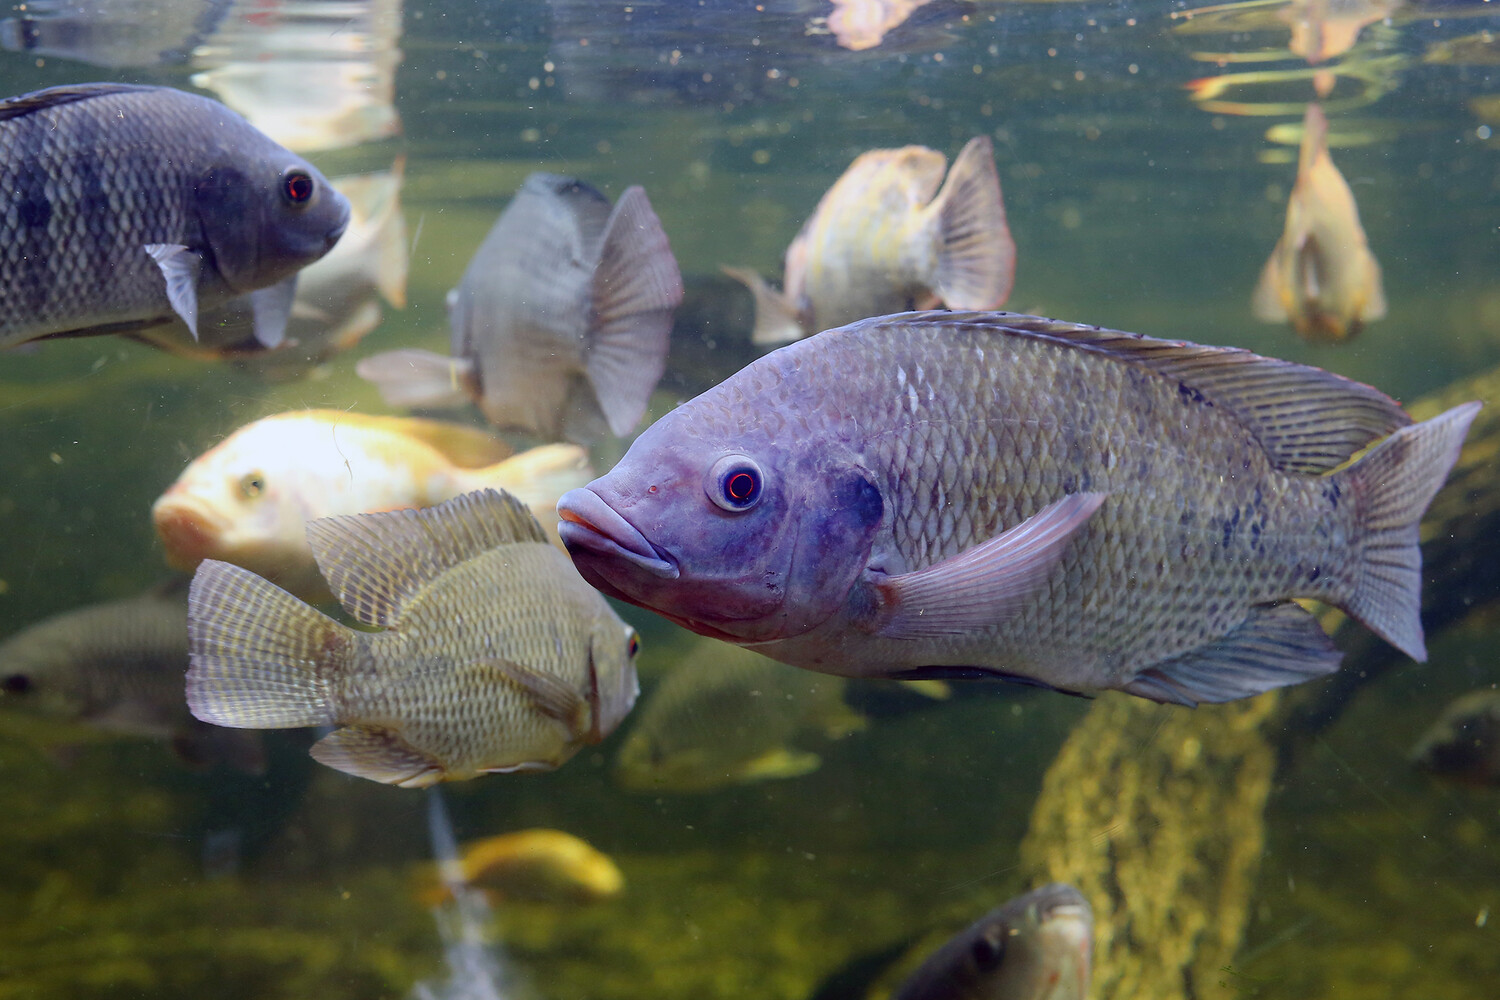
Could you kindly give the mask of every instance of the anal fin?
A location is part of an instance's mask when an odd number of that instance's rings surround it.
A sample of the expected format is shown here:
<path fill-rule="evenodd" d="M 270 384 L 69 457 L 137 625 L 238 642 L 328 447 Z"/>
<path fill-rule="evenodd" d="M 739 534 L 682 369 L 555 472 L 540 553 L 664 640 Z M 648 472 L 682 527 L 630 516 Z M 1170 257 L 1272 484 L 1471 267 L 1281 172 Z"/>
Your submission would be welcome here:
<path fill-rule="evenodd" d="M 1251 696 L 1334 672 L 1343 656 L 1312 615 L 1293 602 L 1254 606 L 1245 620 L 1223 638 L 1143 670 L 1120 689 L 1150 700 L 1194 707 L 1200 702 L 1218 703 Z"/>
<path fill-rule="evenodd" d="M 415 748 L 391 730 L 376 726 L 354 725 L 338 729 L 319 740 L 310 750 L 311 756 L 322 764 L 363 778 L 404 787 L 426 787 L 444 780 L 446 772 L 442 764 L 430 755 Z"/>

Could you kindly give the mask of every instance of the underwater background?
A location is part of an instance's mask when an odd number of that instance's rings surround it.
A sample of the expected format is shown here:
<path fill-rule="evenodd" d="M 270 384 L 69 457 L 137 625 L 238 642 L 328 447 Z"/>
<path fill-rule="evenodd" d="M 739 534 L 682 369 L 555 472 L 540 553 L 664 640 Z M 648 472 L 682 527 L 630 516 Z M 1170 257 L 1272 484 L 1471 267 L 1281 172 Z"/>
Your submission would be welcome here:
<path fill-rule="evenodd" d="M 812 0 L 616 2 L 411 0 L 385 11 L 398 135 L 308 155 L 329 177 L 405 163 L 401 197 L 410 253 L 406 300 L 354 349 L 295 377 L 172 356 L 120 338 L 85 338 L 0 354 L 0 637 L 68 608 L 136 594 L 166 576 L 149 506 L 189 460 L 242 424 L 280 410 L 315 407 L 391 412 L 353 370 L 355 357 L 402 346 L 446 347 L 445 295 L 522 179 L 536 169 L 582 177 L 611 196 L 643 184 L 672 243 L 687 289 L 652 418 L 752 361 L 750 296 L 719 265 L 779 274 L 784 248 L 828 187 L 863 150 L 919 143 L 953 155 L 973 135 L 992 138 L 1019 260 L 1008 309 L 1305 361 L 1375 385 L 1409 405 L 1462 379 L 1480 379 L 1460 397 L 1500 400 L 1500 120 L 1500 44 L 1454 42 L 1500 28 L 1488 3 L 1385 4 L 1333 66 L 1329 140 L 1383 273 L 1389 312 L 1348 342 L 1318 346 L 1252 316 L 1249 296 L 1283 224 L 1312 67 L 1289 50 L 1277 3 L 1245 3 L 1188 17 L 1189 4 L 945 2 L 919 6 L 872 48 L 848 49 L 827 29 L 833 5 Z M 966 685 L 947 701 L 878 705 L 865 729 L 818 747 L 822 766 L 803 776 L 688 795 L 625 791 L 610 771 L 622 732 L 550 775 L 494 776 L 444 788 L 459 840 L 532 826 L 568 830 L 613 857 L 626 877 L 622 894 L 595 904 L 500 903 L 495 937 L 520 980 L 514 994 L 554 1000 L 733 997 L 800 1000 L 849 959 L 907 940 L 912 949 L 875 988 L 887 988 L 929 948 L 1001 900 L 1045 880 L 1070 879 L 1091 896 L 1097 923 L 1095 998 L 1494 998 L 1500 980 L 1500 789 L 1447 785 L 1411 767 L 1410 747 L 1457 694 L 1500 684 L 1500 582 L 1479 558 L 1428 594 L 1429 663 L 1418 667 L 1344 628 L 1338 695 L 1300 690 L 1191 712 L 1110 694 L 1092 701 L 1005 685 Z M 423 794 L 364 781 L 311 762 L 306 732 L 268 733 L 266 775 L 184 767 L 161 741 L 106 739 L 7 711 L 0 729 L 0 998 L 397 998 L 442 971 L 443 948 L 412 875 L 431 855 Z M 184 58 L 127 66 L 35 51 L 0 51 L 0 94 L 95 79 L 194 86 Z M 651 614 L 619 608 L 641 632 L 644 695 L 694 640 Z M 1438 499 L 1453 524 L 1500 472 L 1492 446 L 1463 462 L 1474 488 Z M 593 450 L 600 471 L 624 451 L 614 440 Z M 335 24 L 358 4 L 328 4 L 320 16 Z M 1219 91 L 1189 81 L 1238 74 Z"/>

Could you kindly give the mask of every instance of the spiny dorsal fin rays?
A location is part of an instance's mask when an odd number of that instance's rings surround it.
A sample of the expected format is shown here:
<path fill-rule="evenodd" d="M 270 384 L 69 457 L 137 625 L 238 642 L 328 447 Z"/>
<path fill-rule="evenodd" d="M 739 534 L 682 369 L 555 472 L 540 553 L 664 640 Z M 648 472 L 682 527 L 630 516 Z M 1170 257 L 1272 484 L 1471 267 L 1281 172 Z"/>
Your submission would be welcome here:
<path fill-rule="evenodd" d="M 508 493 L 489 489 L 463 495 L 435 507 L 325 518 L 309 522 L 306 535 L 319 567 L 343 607 L 360 622 L 389 628 L 399 622 L 402 606 L 418 587 L 443 571 L 498 546 L 524 542 L 548 543 L 546 534 L 526 507 Z"/>
<path fill-rule="evenodd" d="M 934 325 L 1046 340 L 1072 348 L 1100 353 L 1177 381 L 1185 392 L 1200 394 L 1204 401 L 1232 413 L 1252 433 L 1275 467 L 1286 472 L 1318 474 L 1334 469 L 1372 441 L 1412 423 L 1399 404 L 1376 389 L 1315 367 L 1263 357 L 1238 348 L 1212 347 L 1157 339 L 1120 331 L 1010 313 L 929 312 L 871 319 L 850 327 L 891 322 L 904 327 Z"/>

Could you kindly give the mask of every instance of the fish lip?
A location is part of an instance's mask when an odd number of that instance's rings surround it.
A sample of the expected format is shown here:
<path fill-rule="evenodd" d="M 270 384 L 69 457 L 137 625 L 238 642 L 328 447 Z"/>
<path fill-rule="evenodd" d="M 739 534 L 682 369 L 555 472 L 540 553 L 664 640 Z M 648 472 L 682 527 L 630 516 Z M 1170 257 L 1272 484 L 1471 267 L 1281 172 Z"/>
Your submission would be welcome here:
<path fill-rule="evenodd" d="M 158 499 L 152 509 L 153 525 L 166 550 L 167 563 L 174 568 L 190 572 L 205 559 L 214 557 L 218 551 L 217 540 L 230 525 L 229 521 L 211 508 L 189 497 L 168 495 Z"/>
<path fill-rule="evenodd" d="M 659 578 L 671 580 L 679 578 L 679 569 L 676 564 L 662 556 L 640 531 L 589 488 L 581 487 L 564 494 L 558 501 L 559 534 L 570 554 L 580 550 L 622 559 Z"/>

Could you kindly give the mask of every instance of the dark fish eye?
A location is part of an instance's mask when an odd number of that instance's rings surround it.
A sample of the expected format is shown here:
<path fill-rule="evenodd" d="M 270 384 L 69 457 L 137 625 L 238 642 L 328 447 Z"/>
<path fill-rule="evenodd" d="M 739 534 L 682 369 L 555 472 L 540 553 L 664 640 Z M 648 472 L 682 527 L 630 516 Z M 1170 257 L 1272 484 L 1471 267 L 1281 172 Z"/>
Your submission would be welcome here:
<path fill-rule="evenodd" d="M 241 495 L 247 499 L 253 499 L 261 495 L 265 489 L 265 477 L 262 472 L 254 471 L 243 476 L 240 480 L 238 486 Z"/>
<path fill-rule="evenodd" d="M 633 634 L 629 637 L 628 646 L 628 654 L 631 659 L 636 657 L 640 648 L 640 642 L 637 635 Z"/>
<path fill-rule="evenodd" d="M 761 471 L 754 461 L 743 455 L 731 455 L 720 458 L 710 471 L 705 487 L 707 494 L 714 503 L 724 509 L 733 512 L 740 512 L 748 510 L 756 505 L 761 497 L 763 481 Z"/>
<path fill-rule="evenodd" d="M 306 203 L 313 195 L 315 188 L 314 181 L 308 172 L 299 168 L 290 168 L 282 175 L 282 193 L 286 200 L 293 205 L 300 205 Z"/>
<path fill-rule="evenodd" d="M 11 674 L 0 680 L 0 690 L 10 694 L 25 694 L 31 691 L 33 686 L 31 679 L 26 674 Z"/>
<path fill-rule="evenodd" d="M 971 955 L 976 964 L 982 969 L 991 969 L 1000 963 L 1004 957 L 1005 951 L 1005 944 L 1003 938 L 992 937 L 987 933 L 979 936 L 975 939 L 971 947 Z"/>

